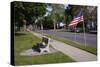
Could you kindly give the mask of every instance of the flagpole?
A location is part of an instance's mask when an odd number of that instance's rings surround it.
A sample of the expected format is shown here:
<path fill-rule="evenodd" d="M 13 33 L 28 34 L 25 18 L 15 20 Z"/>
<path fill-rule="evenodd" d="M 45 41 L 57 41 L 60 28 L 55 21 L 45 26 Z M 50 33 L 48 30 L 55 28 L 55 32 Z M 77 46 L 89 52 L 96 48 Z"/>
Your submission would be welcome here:
<path fill-rule="evenodd" d="M 83 21 L 83 28 L 84 36 L 85 48 L 87 46 L 86 41 L 86 35 L 85 32 L 86 34 L 85 29 L 84 19 Z M 82 12 L 82 7 L 81 10 Z"/>
<path fill-rule="evenodd" d="M 75 25 L 75 42 L 76 40 L 76 26 L 78 25 Z M 74 17 L 75 19 L 75 16 Z"/>
<path fill-rule="evenodd" d="M 76 40 L 76 25 L 75 27 L 75 42 Z"/>
<path fill-rule="evenodd" d="M 83 20 L 83 28 L 84 36 L 85 48 L 87 46 L 86 43 L 86 38 L 85 29 L 85 25 Z"/>
<path fill-rule="evenodd" d="M 82 26 L 83 24 L 83 30 L 84 36 L 85 48 L 87 46 L 86 43 L 86 37 L 85 30 L 85 26 L 83 17 L 82 8 L 81 9 L 81 10 L 74 19 L 70 22 L 69 26 L 75 25 L 74 26 L 76 25 L 76 27 L 79 22 L 83 22 Z M 75 41 L 76 39 L 76 31 L 75 33 Z"/>

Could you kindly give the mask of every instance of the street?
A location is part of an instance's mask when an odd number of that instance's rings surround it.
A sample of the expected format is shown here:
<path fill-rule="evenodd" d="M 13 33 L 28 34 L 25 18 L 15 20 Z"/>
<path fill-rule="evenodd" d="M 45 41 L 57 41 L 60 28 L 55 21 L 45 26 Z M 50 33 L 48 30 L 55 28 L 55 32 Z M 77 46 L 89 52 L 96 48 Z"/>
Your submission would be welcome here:
<path fill-rule="evenodd" d="M 82 33 L 76 33 L 76 34 L 73 32 L 64 32 L 58 31 L 54 32 L 51 30 L 44 30 L 43 32 L 47 34 L 51 34 L 55 33 L 55 35 L 63 38 L 71 39 L 71 40 L 79 42 L 84 44 L 85 40 L 84 39 L 84 34 Z M 92 34 L 86 33 L 86 43 L 90 46 L 97 47 L 97 35 L 96 34 Z M 75 35 L 76 35 L 76 36 L 75 37 Z"/>

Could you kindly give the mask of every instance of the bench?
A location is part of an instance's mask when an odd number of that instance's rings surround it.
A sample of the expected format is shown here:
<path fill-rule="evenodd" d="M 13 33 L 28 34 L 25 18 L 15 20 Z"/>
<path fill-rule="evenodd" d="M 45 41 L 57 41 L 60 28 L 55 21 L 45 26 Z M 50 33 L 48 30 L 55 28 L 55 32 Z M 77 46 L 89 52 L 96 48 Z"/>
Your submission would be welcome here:
<path fill-rule="evenodd" d="M 41 53 L 46 52 L 50 52 L 49 46 L 50 44 L 50 38 L 49 38 L 45 36 L 42 37 L 42 42 L 38 43 L 34 46 L 31 48 L 34 49 L 36 51 L 40 52 Z"/>

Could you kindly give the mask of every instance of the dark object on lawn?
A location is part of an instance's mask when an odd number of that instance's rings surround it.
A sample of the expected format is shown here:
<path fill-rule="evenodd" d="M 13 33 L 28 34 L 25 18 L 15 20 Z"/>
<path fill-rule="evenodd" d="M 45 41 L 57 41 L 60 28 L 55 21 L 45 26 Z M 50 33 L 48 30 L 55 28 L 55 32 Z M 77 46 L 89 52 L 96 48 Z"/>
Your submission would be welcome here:
<path fill-rule="evenodd" d="M 40 43 L 38 43 L 32 47 L 33 50 L 39 52 L 49 52 L 49 41 L 50 39 L 46 37 L 42 37 L 42 42 Z"/>
<path fill-rule="evenodd" d="M 42 44 L 44 43 L 38 43 L 31 48 L 35 51 L 36 51 L 40 52 L 40 48 L 45 48 L 46 46 Z"/>

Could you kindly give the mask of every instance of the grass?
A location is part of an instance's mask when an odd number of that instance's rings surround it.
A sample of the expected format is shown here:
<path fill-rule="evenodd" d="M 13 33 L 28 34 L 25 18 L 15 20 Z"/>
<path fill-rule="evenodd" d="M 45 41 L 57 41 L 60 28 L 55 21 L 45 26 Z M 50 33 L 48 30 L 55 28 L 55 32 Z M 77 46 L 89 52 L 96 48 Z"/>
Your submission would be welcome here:
<path fill-rule="evenodd" d="M 84 50 L 93 54 L 97 55 L 97 48 L 92 47 L 87 45 L 85 48 L 84 44 L 73 41 L 66 38 L 63 38 L 52 35 L 48 34 L 50 35 L 45 35 L 47 36 L 54 39 L 65 43 L 78 48 Z"/>
<path fill-rule="evenodd" d="M 61 32 L 69 32 L 71 30 L 67 29 L 62 29 Z"/>
<path fill-rule="evenodd" d="M 57 63 L 72 62 L 74 62 L 73 58 L 72 60 L 69 56 L 67 56 L 60 52 L 58 52 L 50 54 L 38 56 L 29 56 L 31 57 L 27 56 L 21 56 L 18 54 L 24 50 L 26 50 L 32 48 L 32 46 L 36 44 L 36 43 L 41 41 L 42 40 L 38 38 L 32 34 L 28 32 L 18 32 L 16 33 L 15 34 L 14 48 L 15 60 L 15 65 L 29 65 L 38 64 L 42 64 Z"/>
<path fill-rule="evenodd" d="M 62 29 L 61 32 L 71 32 L 71 30 L 69 29 Z M 77 29 L 81 30 L 79 31 L 82 32 L 83 32 L 83 29 L 79 27 Z M 85 32 L 89 33 L 89 30 L 85 28 Z"/>

